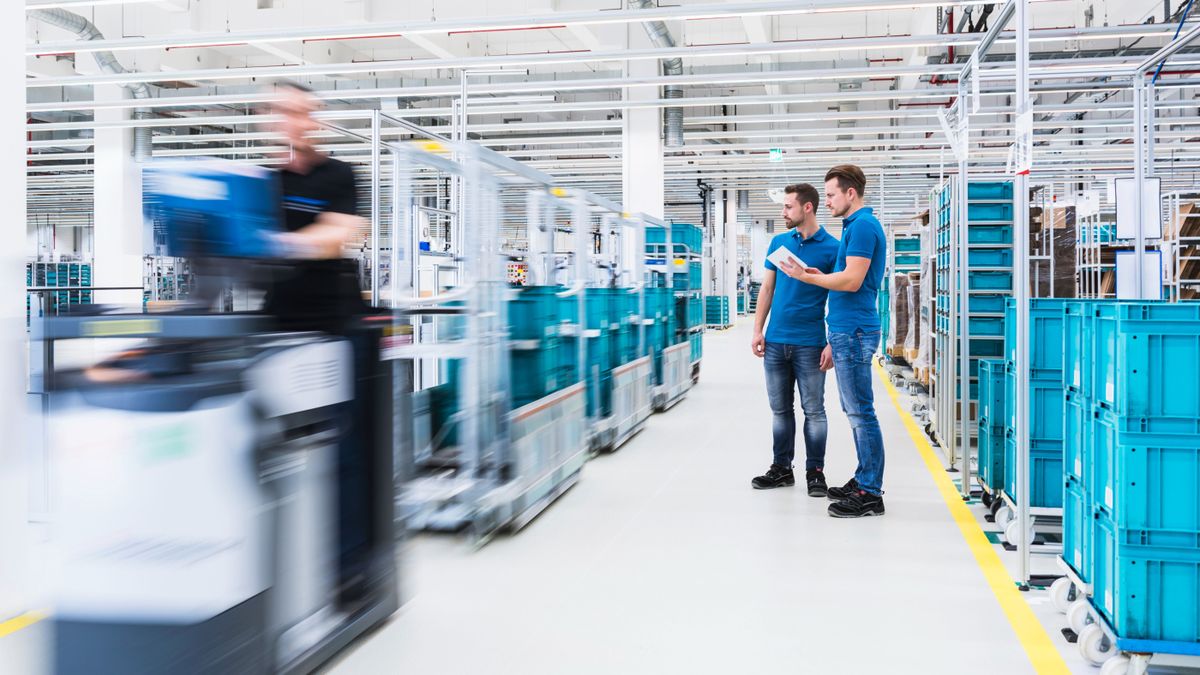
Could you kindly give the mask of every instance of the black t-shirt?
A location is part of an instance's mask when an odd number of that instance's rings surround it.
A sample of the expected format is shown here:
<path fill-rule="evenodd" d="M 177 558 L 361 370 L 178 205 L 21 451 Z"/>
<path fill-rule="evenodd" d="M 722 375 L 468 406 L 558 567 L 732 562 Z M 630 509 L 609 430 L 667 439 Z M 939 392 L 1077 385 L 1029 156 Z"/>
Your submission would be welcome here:
<path fill-rule="evenodd" d="M 266 311 L 275 316 L 283 327 L 292 330 L 312 330 L 337 331 L 350 318 L 363 314 L 368 309 L 362 299 L 355 262 L 346 259 L 295 262 L 288 271 L 279 275 L 268 292 Z M 320 214 L 328 212 L 355 215 L 357 211 L 357 197 L 354 174 L 349 164 L 330 158 L 326 158 L 304 174 L 286 170 L 280 172 L 284 228 L 290 232 L 298 231 L 314 223 Z"/>

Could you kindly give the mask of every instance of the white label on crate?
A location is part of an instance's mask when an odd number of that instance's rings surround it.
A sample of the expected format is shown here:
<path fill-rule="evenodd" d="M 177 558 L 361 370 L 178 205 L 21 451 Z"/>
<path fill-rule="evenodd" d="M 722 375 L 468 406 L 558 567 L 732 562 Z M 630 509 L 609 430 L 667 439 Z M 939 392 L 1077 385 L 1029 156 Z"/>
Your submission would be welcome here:
<path fill-rule="evenodd" d="M 1082 476 L 1082 465 L 1081 458 L 1077 457 L 1075 461 L 1074 471 L 1076 476 Z"/>
<path fill-rule="evenodd" d="M 1110 382 L 1106 384 L 1106 399 L 1111 402 L 1115 397 L 1114 382 Z"/>
<path fill-rule="evenodd" d="M 1105 504 L 1108 506 L 1112 506 L 1114 503 L 1114 495 L 1111 486 L 1105 488 Z"/>
<path fill-rule="evenodd" d="M 1081 552 L 1078 550 L 1073 550 L 1073 563 L 1075 568 L 1078 569 L 1082 568 L 1081 561 Z"/>
<path fill-rule="evenodd" d="M 1105 601 L 1105 610 L 1106 608 L 1111 615 L 1114 610 L 1114 606 L 1113 597 L 1111 589 L 1106 589 L 1104 601 Z"/>

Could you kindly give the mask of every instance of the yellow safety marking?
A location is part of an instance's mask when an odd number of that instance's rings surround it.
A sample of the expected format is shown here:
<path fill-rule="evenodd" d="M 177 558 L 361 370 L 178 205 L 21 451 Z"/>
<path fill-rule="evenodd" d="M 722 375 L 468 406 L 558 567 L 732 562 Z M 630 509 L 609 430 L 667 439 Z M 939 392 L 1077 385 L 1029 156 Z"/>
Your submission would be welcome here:
<path fill-rule="evenodd" d="M 980 525 L 963 500 L 960 492 L 948 476 L 923 432 L 908 412 L 903 409 L 897 391 L 877 361 L 875 367 L 939 491 L 985 578 L 1037 673 L 1070 675 L 1071 672 L 1049 636 L 1018 589 Z"/>
<path fill-rule="evenodd" d="M 0 623 L 0 638 L 2 638 L 39 622 L 47 618 L 48 614 L 40 611 L 31 611 Z"/>
<path fill-rule="evenodd" d="M 553 196 L 561 198 L 564 198 L 568 196 L 566 189 L 559 187 L 553 187 L 550 191 Z"/>
<path fill-rule="evenodd" d="M 437 141 L 429 140 L 424 140 L 422 141 L 417 141 L 416 144 L 421 150 L 431 153 L 440 153 L 445 152 L 445 148 L 443 144 Z"/>

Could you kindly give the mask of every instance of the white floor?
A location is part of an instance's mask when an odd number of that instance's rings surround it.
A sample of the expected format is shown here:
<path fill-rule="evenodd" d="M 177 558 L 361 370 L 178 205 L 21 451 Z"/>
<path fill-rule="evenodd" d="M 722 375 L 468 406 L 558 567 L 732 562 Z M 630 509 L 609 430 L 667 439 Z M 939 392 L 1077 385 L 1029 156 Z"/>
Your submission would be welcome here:
<path fill-rule="evenodd" d="M 459 539 L 420 536 L 406 553 L 408 602 L 400 615 L 329 667 L 335 674 L 454 673 L 826 673 L 843 671 L 885 673 L 961 673 L 982 668 L 1005 675 L 1033 672 L 1024 652 L 961 537 L 881 384 L 876 387 L 877 408 L 887 444 L 886 517 L 851 521 L 828 518 L 827 501 L 808 498 L 801 488 L 754 492 L 748 481 L 771 463 L 770 413 L 763 386 L 762 364 L 749 351 L 749 321 L 731 330 L 707 334 L 702 381 L 677 408 L 652 418 L 646 430 L 615 454 L 589 463 L 579 484 L 522 532 L 472 552 Z M 854 449 L 831 376 L 827 392 L 831 428 L 827 467 L 831 481 L 842 483 L 855 467 Z"/>

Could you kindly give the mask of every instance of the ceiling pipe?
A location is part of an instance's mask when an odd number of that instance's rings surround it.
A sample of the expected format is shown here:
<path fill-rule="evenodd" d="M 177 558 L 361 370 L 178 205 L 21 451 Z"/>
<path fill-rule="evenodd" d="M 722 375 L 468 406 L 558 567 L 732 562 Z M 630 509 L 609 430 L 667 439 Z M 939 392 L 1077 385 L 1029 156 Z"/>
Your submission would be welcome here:
<path fill-rule="evenodd" d="M 664 142 L 666 147 L 676 148 L 683 146 L 683 109 L 679 107 L 669 107 L 664 110 Z M 653 45 L 660 48 L 676 48 L 676 43 L 665 23 L 661 21 L 647 21 L 642 24 Z M 683 75 L 682 58 L 675 56 L 661 60 L 662 75 L 669 77 Z M 684 95 L 683 87 L 675 84 L 663 86 L 663 99 L 681 99 Z M 628 0 L 629 9 L 647 9 L 655 6 L 653 0 Z"/>
<path fill-rule="evenodd" d="M 92 23 L 82 16 L 60 9 L 39 9 L 28 12 L 31 17 L 43 22 L 72 32 L 85 41 L 103 40 L 104 36 Z M 144 161 L 152 155 L 152 130 L 148 127 L 136 127 L 134 133 L 134 158 L 138 161 Z M 116 58 L 112 51 L 97 51 L 92 54 L 98 67 L 102 72 L 115 75 L 121 75 L 131 73 Z M 149 86 L 144 83 L 132 83 L 121 85 L 131 93 L 134 99 L 143 100 L 151 98 Z M 136 107 L 133 112 L 133 119 L 143 120 L 152 118 L 151 110 L 145 107 Z"/>

